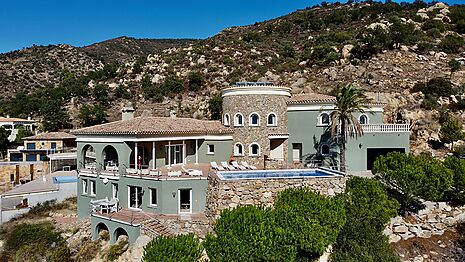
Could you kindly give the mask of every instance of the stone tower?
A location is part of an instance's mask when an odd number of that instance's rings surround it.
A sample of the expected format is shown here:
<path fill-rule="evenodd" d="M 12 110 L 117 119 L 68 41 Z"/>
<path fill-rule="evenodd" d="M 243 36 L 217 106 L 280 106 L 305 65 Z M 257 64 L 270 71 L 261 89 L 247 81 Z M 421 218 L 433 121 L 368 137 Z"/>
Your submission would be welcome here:
<path fill-rule="evenodd" d="M 287 126 L 287 107 L 286 103 L 291 95 L 291 89 L 287 87 L 274 85 L 270 82 L 239 82 L 234 85 L 226 89 L 222 90 L 223 104 L 223 112 L 222 121 L 224 125 L 235 129 L 232 154 L 235 160 L 239 162 L 245 160 L 249 163 L 263 167 L 265 159 L 270 159 L 266 163 L 267 167 L 283 162 L 287 162 L 288 138 L 289 136 Z"/>

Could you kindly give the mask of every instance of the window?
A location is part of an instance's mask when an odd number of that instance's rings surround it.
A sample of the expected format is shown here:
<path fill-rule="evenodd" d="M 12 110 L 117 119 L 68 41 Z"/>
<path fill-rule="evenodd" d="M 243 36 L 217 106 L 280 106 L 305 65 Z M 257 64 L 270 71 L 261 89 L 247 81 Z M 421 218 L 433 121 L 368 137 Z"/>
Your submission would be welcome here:
<path fill-rule="evenodd" d="M 214 144 L 207 144 L 207 154 L 209 155 L 213 155 L 215 153 L 215 149 Z"/>
<path fill-rule="evenodd" d="M 325 144 L 323 144 L 320 149 L 320 153 L 323 155 L 329 155 L 330 153 L 330 149 L 329 145 Z"/>
<path fill-rule="evenodd" d="M 362 124 L 368 124 L 368 119 L 367 115 L 363 114 L 361 115 L 360 115 L 359 119 L 359 123 Z"/>
<path fill-rule="evenodd" d="M 36 144 L 34 143 L 28 143 L 27 142 L 26 147 L 28 150 L 32 150 L 36 149 Z"/>
<path fill-rule="evenodd" d="M 26 154 L 26 161 L 37 161 L 37 155 L 35 154 Z"/>
<path fill-rule="evenodd" d="M 117 199 L 118 197 L 118 184 L 114 183 L 112 185 L 112 197 L 113 199 Z"/>
<path fill-rule="evenodd" d="M 240 143 L 236 143 L 234 147 L 234 155 L 237 156 L 243 156 L 244 154 L 243 149 L 243 145 Z"/>
<path fill-rule="evenodd" d="M 96 181 L 92 180 L 90 180 L 90 186 L 91 188 L 90 195 L 95 196 L 96 194 Z"/>
<path fill-rule="evenodd" d="M 249 156 L 259 156 L 260 154 L 260 146 L 256 143 L 254 143 L 250 145 L 249 152 Z"/>
<path fill-rule="evenodd" d="M 51 142 L 51 149 L 56 149 L 57 147 L 57 143 L 55 142 Z"/>
<path fill-rule="evenodd" d="M 82 193 L 84 194 L 88 194 L 88 181 L 85 179 L 83 179 L 82 182 L 82 189 L 83 189 Z"/>
<path fill-rule="evenodd" d="M 241 113 L 237 113 L 235 116 L 234 122 L 234 126 L 243 126 L 244 124 L 243 115 Z"/>
<path fill-rule="evenodd" d="M 227 126 L 231 125 L 230 124 L 230 117 L 228 113 L 226 113 L 225 115 L 224 113 L 224 118 L 223 122 L 224 120 L 224 125 Z"/>
<path fill-rule="evenodd" d="M 157 206 L 157 189 L 153 188 L 148 189 L 150 190 L 150 205 L 153 206 Z"/>
<path fill-rule="evenodd" d="M 249 118 L 249 126 L 259 126 L 260 124 L 260 118 L 258 114 L 256 113 L 252 113 Z"/>
<path fill-rule="evenodd" d="M 46 156 L 48 155 L 42 154 L 40 156 L 40 160 L 43 161 L 47 161 L 50 159 Z"/>
<path fill-rule="evenodd" d="M 321 113 L 319 116 L 319 125 L 329 125 L 330 123 L 330 117 L 328 113 Z"/>
<path fill-rule="evenodd" d="M 276 114 L 272 113 L 270 113 L 267 118 L 267 125 L 270 126 L 277 126 L 277 119 Z"/>
<path fill-rule="evenodd" d="M 140 208 L 142 204 L 142 196 L 143 194 L 142 187 L 134 186 L 128 186 L 129 207 L 134 208 L 140 209 Z"/>

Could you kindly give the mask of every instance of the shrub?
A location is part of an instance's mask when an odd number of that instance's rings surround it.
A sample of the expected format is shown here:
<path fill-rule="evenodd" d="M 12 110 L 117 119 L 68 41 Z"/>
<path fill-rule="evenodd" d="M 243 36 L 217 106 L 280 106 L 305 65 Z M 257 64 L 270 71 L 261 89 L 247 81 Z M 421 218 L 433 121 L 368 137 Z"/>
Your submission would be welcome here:
<path fill-rule="evenodd" d="M 115 90 L 115 97 L 120 98 L 126 99 L 130 99 L 132 96 L 132 95 L 125 87 L 120 85 L 121 86 L 117 86 Z"/>
<path fill-rule="evenodd" d="M 108 86 L 103 84 L 97 84 L 94 88 L 92 93 L 94 98 L 96 101 L 101 103 L 102 104 L 106 104 L 108 101 Z"/>
<path fill-rule="evenodd" d="M 423 83 L 419 83 L 415 85 L 413 89 L 417 91 L 421 91 L 425 96 L 431 95 L 436 97 L 438 96 L 442 96 L 446 97 L 454 94 L 454 91 L 453 86 L 449 79 L 444 78 L 440 77 L 436 77 L 429 80 L 426 84 L 426 85 Z"/>
<path fill-rule="evenodd" d="M 176 262 L 179 261 L 188 262 L 190 261 L 195 262 L 199 260 L 202 254 L 202 247 L 197 237 L 192 234 L 187 235 L 181 235 L 174 237 L 168 237 L 162 236 L 155 238 L 146 245 L 144 249 L 144 254 L 142 260 L 147 262 L 154 261 Z"/>
<path fill-rule="evenodd" d="M 444 195 L 449 189 L 452 184 L 453 175 L 452 171 L 446 168 L 441 161 L 435 159 L 428 155 L 424 154 L 417 156 L 396 152 L 392 152 L 385 156 L 381 156 L 376 159 L 372 172 L 377 176 L 389 187 L 399 193 L 398 200 L 402 204 L 404 209 L 408 209 L 412 207 L 411 205 L 416 201 L 418 197 L 432 201 L 439 201 L 444 199 Z"/>
<path fill-rule="evenodd" d="M 280 55 L 284 58 L 290 58 L 294 57 L 295 53 L 295 52 L 294 48 L 291 45 L 285 44 L 281 46 L 279 50 L 279 55 Z"/>
<path fill-rule="evenodd" d="M 462 48 L 464 44 L 464 40 L 461 36 L 454 34 L 448 34 L 439 44 L 439 48 L 444 52 L 450 54 L 459 53 Z"/>
<path fill-rule="evenodd" d="M 211 97 L 208 103 L 208 108 L 210 112 L 211 116 L 210 118 L 213 120 L 217 120 L 221 119 L 222 111 L 222 97 L 221 95 L 217 95 L 212 97 Z"/>
<path fill-rule="evenodd" d="M 457 201 L 461 203 L 465 203 L 465 159 L 460 159 L 456 157 L 447 157 L 444 161 L 444 165 L 454 173 L 453 184 L 452 188 L 451 189 L 450 196 L 451 200 Z"/>
<path fill-rule="evenodd" d="M 455 72 L 459 70 L 460 70 L 461 67 L 461 63 L 459 61 L 455 59 L 451 59 L 448 63 L 449 66 L 451 70 L 451 72 Z"/>
<path fill-rule="evenodd" d="M 431 20 L 427 20 L 422 26 L 422 30 L 427 31 L 431 29 L 436 29 L 441 33 L 445 31 L 446 30 L 446 26 L 442 21 L 431 19 L 433 20 L 429 19 Z"/>
<path fill-rule="evenodd" d="M 116 244 L 110 246 L 110 247 L 107 254 L 107 259 L 110 261 L 114 261 L 126 251 L 128 247 L 128 240 L 126 239 L 122 239 L 124 240 L 118 240 Z"/>
<path fill-rule="evenodd" d="M 66 243 L 58 231 L 55 231 L 53 225 L 48 222 L 41 222 L 43 223 L 31 224 L 18 224 L 14 226 L 12 230 L 7 233 L 5 239 L 5 248 L 4 252 L 15 261 L 39 261 L 43 260 L 52 261 L 71 261 L 70 256 L 70 252 L 66 245 Z"/>
<path fill-rule="evenodd" d="M 147 61 L 145 57 L 138 57 L 135 62 L 133 66 L 132 71 L 134 74 L 138 74 L 142 72 L 143 71 L 143 67 L 146 63 Z"/>
<path fill-rule="evenodd" d="M 81 123 L 84 127 L 91 126 L 104 123 L 106 122 L 106 116 L 107 118 L 106 112 L 104 108 L 98 104 L 97 104 L 93 106 L 91 105 L 84 105 L 80 108 L 79 113 L 79 118 L 81 122 Z"/>
<path fill-rule="evenodd" d="M 334 48 L 326 44 L 324 45 L 315 46 L 313 50 L 310 55 L 310 58 L 314 63 L 322 65 L 326 65 L 332 62 L 341 58 L 342 56 L 341 54 L 337 52 Z"/>
<path fill-rule="evenodd" d="M 160 91 L 161 90 L 163 94 L 176 94 L 181 93 L 184 89 L 183 85 L 181 81 L 178 77 L 171 75 L 172 76 L 167 76 L 164 81 L 160 87 Z"/>
<path fill-rule="evenodd" d="M 440 132 L 440 138 L 443 143 L 451 143 L 451 148 L 452 152 L 454 150 L 453 145 L 454 142 L 465 138 L 465 134 L 463 131 L 462 125 L 457 119 L 453 118 L 449 119 L 441 125 Z"/>
<path fill-rule="evenodd" d="M 277 221 L 286 232 L 290 234 L 293 243 L 297 249 L 298 258 L 314 259 L 320 256 L 326 250 L 327 246 L 334 243 L 338 234 L 345 222 L 345 215 L 343 202 L 339 199 L 326 197 L 318 194 L 307 189 L 286 189 L 279 194 L 275 202 L 275 212 Z"/>
<path fill-rule="evenodd" d="M 390 38 L 393 46 L 400 44 L 412 45 L 419 41 L 422 32 L 420 30 L 416 29 L 414 23 L 404 23 L 397 17 L 393 17 L 391 20 L 392 24 L 389 29 L 390 31 Z"/>
<path fill-rule="evenodd" d="M 387 239 L 382 233 L 384 228 L 384 224 L 388 222 L 390 218 L 396 216 L 399 205 L 397 201 L 389 197 L 383 185 L 374 179 L 355 177 L 351 177 L 346 184 L 346 192 L 344 196 L 345 202 L 346 222 L 341 232 L 338 236 L 331 259 L 335 261 L 400 261 L 388 244 Z"/>
<path fill-rule="evenodd" d="M 421 104 L 421 107 L 425 109 L 431 110 L 436 109 L 436 111 L 439 107 L 440 106 L 438 102 L 437 103 L 437 98 L 435 95 L 427 94 L 423 100 Z"/>
<path fill-rule="evenodd" d="M 231 210 L 224 210 L 216 223 L 215 228 L 216 236 L 208 235 L 203 243 L 212 262 L 221 261 L 295 261 L 296 247 L 290 243 L 289 233 L 278 225 L 275 220 L 271 209 L 265 209 L 260 207 L 248 206 L 244 206 Z"/>
<path fill-rule="evenodd" d="M 379 26 L 373 29 L 366 29 L 360 33 L 357 37 L 358 41 L 355 45 L 352 53 L 355 57 L 361 59 L 365 59 L 377 54 L 387 48 L 390 42 L 390 35 L 388 31 Z"/>
<path fill-rule="evenodd" d="M 203 82 L 204 82 L 203 77 L 199 72 L 195 71 L 191 71 L 188 75 L 188 86 L 190 91 L 195 91 L 193 92 L 200 90 L 201 86 L 202 88 Z"/>

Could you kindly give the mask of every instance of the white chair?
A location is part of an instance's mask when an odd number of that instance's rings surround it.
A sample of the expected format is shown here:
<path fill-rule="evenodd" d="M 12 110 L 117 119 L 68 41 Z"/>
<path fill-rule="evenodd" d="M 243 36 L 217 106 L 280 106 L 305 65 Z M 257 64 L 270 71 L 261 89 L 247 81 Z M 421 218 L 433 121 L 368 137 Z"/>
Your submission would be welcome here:
<path fill-rule="evenodd" d="M 232 161 L 231 163 L 233 167 L 237 169 L 243 170 L 247 169 L 243 166 L 241 165 L 239 165 L 237 161 Z"/>
<path fill-rule="evenodd" d="M 158 170 L 150 170 L 149 173 L 150 176 L 159 176 L 159 174 L 160 174 Z"/>
<path fill-rule="evenodd" d="M 246 161 L 242 161 L 241 163 L 245 168 L 253 170 L 257 170 L 257 167 L 253 166 L 254 165 L 249 165 Z"/>
<path fill-rule="evenodd" d="M 230 170 L 236 170 L 234 167 L 228 164 L 227 163 L 226 161 L 222 161 L 221 164 L 223 168 Z"/>
<path fill-rule="evenodd" d="M 211 166 L 214 170 L 221 171 L 225 171 L 225 169 L 223 167 L 219 166 L 218 165 L 216 162 L 210 162 Z"/>
<path fill-rule="evenodd" d="M 169 171 L 168 174 L 169 177 L 177 177 L 181 176 L 181 171 Z"/>
<path fill-rule="evenodd" d="M 149 170 L 147 169 L 142 169 L 141 172 L 142 175 L 149 175 Z"/>

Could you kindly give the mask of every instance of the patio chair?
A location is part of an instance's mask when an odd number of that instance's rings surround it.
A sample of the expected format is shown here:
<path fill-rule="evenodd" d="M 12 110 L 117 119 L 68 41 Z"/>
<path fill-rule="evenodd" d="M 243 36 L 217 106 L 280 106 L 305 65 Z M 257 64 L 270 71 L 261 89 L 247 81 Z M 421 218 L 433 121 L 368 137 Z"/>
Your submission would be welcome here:
<path fill-rule="evenodd" d="M 141 172 L 142 175 L 149 175 L 149 170 L 147 169 L 142 169 Z"/>
<path fill-rule="evenodd" d="M 246 161 L 242 161 L 241 163 L 245 168 L 253 170 L 257 170 L 257 167 L 253 166 L 254 165 L 249 165 Z"/>
<path fill-rule="evenodd" d="M 222 161 L 221 164 L 223 168 L 230 170 L 236 170 L 236 168 L 230 165 L 225 161 Z"/>
<path fill-rule="evenodd" d="M 169 171 L 168 174 L 169 177 L 177 177 L 181 176 L 181 171 Z"/>
<path fill-rule="evenodd" d="M 225 171 L 225 169 L 223 167 L 219 166 L 218 165 L 216 162 L 210 162 L 211 167 L 215 170 L 220 171 Z"/>
<path fill-rule="evenodd" d="M 232 161 L 231 163 L 234 168 L 242 170 L 246 170 L 246 167 L 245 167 L 241 165 L 239 165 L 237 161 Z"/>
<path fill-rule="evenodd" d="M 201 170 L 191 169 L 186 169 L 183 165 L 182 170 L 182 171 L 186 173 L 190 176 L 200 176 L 202 175 L 202 171 Z"/>

